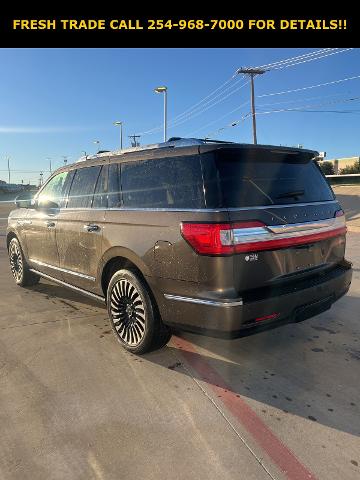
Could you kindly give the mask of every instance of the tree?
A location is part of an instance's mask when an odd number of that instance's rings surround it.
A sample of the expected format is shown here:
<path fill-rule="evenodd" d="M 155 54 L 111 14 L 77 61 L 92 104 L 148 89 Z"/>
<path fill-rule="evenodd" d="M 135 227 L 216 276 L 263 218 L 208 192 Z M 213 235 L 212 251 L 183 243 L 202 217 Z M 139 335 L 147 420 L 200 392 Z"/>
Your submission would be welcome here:
<path fill-rule="evenodd" d="M 341 169 L 340 172 L 341 175 L 348 174 L 360 174 L 360 157 L 353 165 L 349 166 L 347 166 Z"/>
<path fill-rule="evenodd" d="M 335 173 L 334 166 L 332 162 L 328 161 L 321 161 L 323 162 L 319 162 L 319 165 L 325 175 L 334 175 Z"/>

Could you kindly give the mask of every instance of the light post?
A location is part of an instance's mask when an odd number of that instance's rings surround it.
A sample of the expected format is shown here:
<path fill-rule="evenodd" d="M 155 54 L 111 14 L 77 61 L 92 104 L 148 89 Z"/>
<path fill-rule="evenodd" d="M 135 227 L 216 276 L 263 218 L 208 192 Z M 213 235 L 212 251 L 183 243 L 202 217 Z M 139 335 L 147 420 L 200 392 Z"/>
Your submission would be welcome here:
<path fill-rule="evenodd" d="M 93 143 L 98 146 L 97 147 L 98 152 L 97 153 L 100 151 L 100 141 L 99 140 L 95 140 Z"/>
<path fill-rule="evenodd" d="M 168 141 L 167 140 L 167 87 L 165 86 L 160 86 L 154 89 L 155 93 L 163 93 L 164 95 L 164 142 Z"/>
<path fill-rule="evenodd" d="M 123 147 L 123 122 L 121 121 L 116 121 L 112 124 L 115 126 L 120 126 L 120 148 L 122 151 Z"/>

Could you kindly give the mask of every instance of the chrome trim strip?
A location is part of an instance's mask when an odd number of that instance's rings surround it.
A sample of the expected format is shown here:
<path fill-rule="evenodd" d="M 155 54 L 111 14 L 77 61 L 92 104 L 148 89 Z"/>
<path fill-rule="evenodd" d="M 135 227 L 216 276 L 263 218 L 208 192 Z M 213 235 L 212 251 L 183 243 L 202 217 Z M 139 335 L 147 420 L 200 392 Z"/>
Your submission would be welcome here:
<path fill-rule="evenodd" d="M 284 208 L 293 207 L 312 206 L 323 205 L 327 205 L 337 203 L 337 200 L 328 200 L 330 201 L 316 202 L 297 203 L 289 204 L 283 204 L 262 206 L 246 207 L 231 208 L 225 209 L 223 210 L 234 211 L 252 210 L 263 209 Z"/>
<path fill-rule="evenodd" d="M 190 208 L 134 208 L 128 207 L 106 208 L 61 208 L 60 211 L 73 211 L 82 210 L 86 211 L 90 210 L 105 211 L 142 211 L 165 212 L 194 212 L 205 213 L 212 212 L 210 213 L 233 211 L 245 211 L 252 210 L 281 208 L 298 207 L 307 206 L 328 205 L 332 204 L 337 203 L 337 200 L 328 200 L 330 201 L 301 203 L 285 204 L 276 205 L 256 206 L 243 207 L 231 208 L 213 208 L 215 209 L 207 208 L 192 209 Z"/>
<path fill-rule="evenodd" d="M 267 226 L 269 230 L 277 234 L 288 233 L 306 230 L 329 228 L 335 226 L 337 222 L 336 221 L 338 217 L 336 218 L 329 218 L 329 219 L 310 222 L 306 222 L 290 224 L 271 226 L 273 225 Z"/>
<path fill-rule="evenodd" d="M 69 274 L 85 279 L 95 282 L 96 278 L 91 276 L 69 270 L 55 266 L 39 261 L 29 258 L 29 261 L 38 265 L 45 267 L 50 268 L 54 270 Z"/>
<path fill-rule="evenodd" d="M 231 301 L 217 301 L 211 300 L 201 299 L 190 297 L 186 297 L 168 294 L 164 294 L 164 297 L 169 300 L 181 301 L 184 302 L 191 303 L 202 304 L 210 306 L 223 307 L 231 307 L 244 305 L 243 304 L 242 298 L 241 300 Z"/>
<path fill-rule="evenodd" d="M 329 232 L 345 226 L 345 219 L 343 216 L 330 219 L 326 221 L 293 224 L 270 226 L 239 229 L 233 229 L 234 244 L 236 245 L 244 243 L 259 242 L 282 239 L 303 237 L 304 236 L 318 233 Z"/>
<path fill-rule="evenodd" d="M 31 268 L 30 271 L 53 282 L 54 282 L 78 292 L 91 297 L 95 299 L 104 303 L 105 303 L 105 298 L 99 295 L 92 293 L 80 288 L 67 283 L 63 281 L 57 279 L 51 276 Z"/>

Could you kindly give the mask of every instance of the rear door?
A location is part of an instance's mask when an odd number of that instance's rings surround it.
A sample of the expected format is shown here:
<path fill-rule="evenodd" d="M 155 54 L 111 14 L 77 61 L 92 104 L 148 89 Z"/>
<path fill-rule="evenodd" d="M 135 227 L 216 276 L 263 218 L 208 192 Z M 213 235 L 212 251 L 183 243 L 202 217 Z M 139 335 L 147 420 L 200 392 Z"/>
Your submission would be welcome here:
<path fill-rule="evenodd" d="M 210 182 L 214 191 L 214 178 L 217 184 L 217 204 L 228 209 L 229 221 L 234 224 L 234 241 L 239 244 L 238 253 L 234 258 L 234 279 L 237 290 L 242 291 L 263 286 L 268 286 L 312 275 L 316 272 L 331 268 L 343 259 L 345 247 L 344 224 L 343 218 L 339 217 L 340 208 L 331 189 L 316 163 L 308 152 L 273 150 L 253 147 L 249 150 L 243 149 L 219 150 L 213 157 L 212 171 Z M 334 237 L 334 231 L 342 234 Z"/>
<path fill-rule="evenodd" d="M 78 168 L 74 175 L 66 206 L 59 220 L 57 231 L 57 241 L 59 253 L 59 261 L 64 281 L 68 283 L 90 291 L 96 291 L 95 286 L 99 256 L 101 251 L 103 222 L 105 211 L 101 206 L 102 196 L 97 194 L 93 209 L 94 195 L 97 185 L 104 181 L 107 168 L 100 165 Z"/>

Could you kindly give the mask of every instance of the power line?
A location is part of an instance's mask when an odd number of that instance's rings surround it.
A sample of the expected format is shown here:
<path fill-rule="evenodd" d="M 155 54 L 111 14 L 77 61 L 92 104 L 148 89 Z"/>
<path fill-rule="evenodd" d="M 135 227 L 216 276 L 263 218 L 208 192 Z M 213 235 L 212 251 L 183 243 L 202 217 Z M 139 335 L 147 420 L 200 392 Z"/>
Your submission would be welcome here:
<path fill-rule="evenodd" d="M 211 125 L 218 122 L 218 121 L 223 119 L 235 112 L 241 109 L 245 106 L 250 103 L 250 100 L 248 100 L 242 104 L 238 107 L 216 119 L 208 123 L 200 128 L 185 135 L 187 138 L 187 136 L 191 136 L 196 133 L 205 129 Z"/>
<path fill-rule="evenodd" d="M 345 49 L 334 49 L 335 51 L 324 52 L 324 54 L 316 56 L 312 56 L 308 58 L 306 58 L 295 60 L 286 64 L 282 64 L 280 63 L 279 65 L 275 64 L 272 66 L 266 67 L 270 70 L 277 70 L 294 66 L 305 63 L 322 59 L 332 55 L 339 54 L 348 51 L 353 50 L 353 48 L 347 48 Z"/>
<path fill-rule="evenodd" d="M 177 126 L 180 122 L 184 124 L 183 119 L 194 116 L 195 112 L 196 114 L 200 111 L 198 110 L 203 111 L 204 107 L 210 104 L 215 100 L 223 95 L 230 90 L 240 82 L 242 78 L 237 79 L 233 84 L 229 86 L 216 95 L 212 98 L 206 102 L 205 100 L 211 97 L 231 80 L 235 77 L 233 76 L 229 80 L 224 83 L 221 87 L 219 87 L 215 90 L 209 95 L 199 102 L 192 107 L 189 108 L 169 121 L 168 123 L 170 127 Z M 140 133 L 141 135 L 145 135 L 161 131 L 164 125 L 160 125 L 152 129 Z M 235 89 L 233 93 L 239 90 Z"/>
<path fill-rule="evenodd" d="M 236 89 L 224 97 L 220 99 L 216 102 L 207 106 L 207 107 L 195 113 L 189 117 L 179 121 L 171 126 L 170 128 L 175 128 L 173 127 L 178 126 L 186 122 L 191 119 L 200 115 L 211 108 L 212 108 L 228 98 L 236 92 L 243 88 L 244 87 L 250 82 L 246 80 L 246 82 Z"/>
<path fill-rule="evenodd" d="M 273 96 L 281 95 L 311 89 L 320 87 L 330 85 L 336 84 L 351 80 L 358 79 L 360 78 L 360 75 L 356 75 L 358 76 L 354 76 L 338 80 L 331 81 L 322 83 L 294 89 L 277 92 L 275 92 L 259 95 L 256 97 L 259 98 Z"/>
<path fill-rule="evenodd" d="M 326 102 L 318 104 L 316 104 L 304 105 L 292 108 L 284 109 L 276 109 L 270 110 L 266 112 L 258 112 L 259 115 L 282 112 L 289 111 L 299 111 L 302 109 L 316 107 L 330 105 L 341 103 L 346 103 L 354 101 L 360 101 L 360 96 L 356 96 L 358 97 L 347 98 L 349 99 L 335 100 L 330 102 Z"/>
<path fill-rule="evenodd" d="M 317 107 L 335 104 L 340 103 L 346 103 L 354 101 L 360 101 L 360 96 L 354 97 L 342 100 L 335 101 L 309 105 L 301 106 L 294 108 L 286 109 L 270 110 L 266 112 L 257 112 L 257 115 L 261 115 L 274 113 L 287 112 L 296 112 L 294 111 L 302 112 L 306 112 L 311 110 L 304 110 L 307 108 Z M 238 120 L 234 121 L 227 125 L 215 131 L 211 132 L 208 136 L 228 128 L 236 126 L 244 121 L 252 115 L 249 113 Z M 321 112 L 331 112 L 328 110 L 324 110 Z M 318 110 L 317 113 L 321 113 Z"/>
<path fill-rule="evenodd" d="M 235 79 L 236 73 L 225 82 L 201 100 L 178 115 L 169 121 L 170 128 L 178 126 L 195 117 L 201 114 L 225 100 L 245 85 L 242 85 L 238 88 L 232 89 L 244 78 L 241 78 L 230 85 L 229 84 Z M 310 61 L 318 60 L 334 54 L 340 53 L 353 49 L 351 48 L 344 49 L 332 48 L 327 48 L 289 58 L 258 67 L 259 68 L 269 68 L 269 70 L 284 68 L 288 66 L 293 66 Z M 164 126 L 161 125 L 140 133 L 142 135 L 148 135 L 160 131 Z M 229 86 L 225 90 L 221 91 L 227 84 Z M 233 90 L 225 96 L 223 95 L 231 90 Z M 214 103 L 217 98 L 218 100 Z"/>
<path fill-rule="evenodd" d="M 302 101 L 322 99 L 331 98 L 347 95 L 351 94 L 350 90 L 345 92 L 337 93 L 336 94 L 315 96 L 295 99 L 276 102 L 264 103 L 258 105 L 259 109 L 260 108 L 268 106 L 285 104 L 302 102 Z"/>
<path fill-rule="evenodd" d="M 274 62 L 268 64 L 262 65 L 258 68 L 271 68 L 274 66 L 281 65 L 279 64 L 293 63 L 294 61 L 301 60 L 305 58 L 322 55 L 329 52 L 330 51 L 339 50 L 336 48 L 326 48 L 324 49 L 320 49 L 312 52 L 308 52 L 308 53 L 296 56 Z"/>

